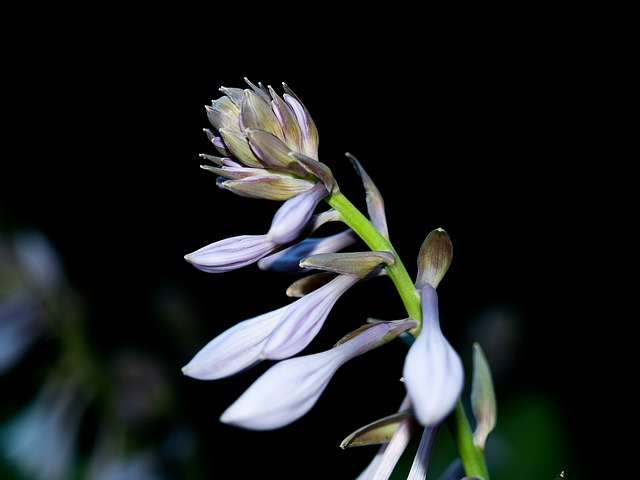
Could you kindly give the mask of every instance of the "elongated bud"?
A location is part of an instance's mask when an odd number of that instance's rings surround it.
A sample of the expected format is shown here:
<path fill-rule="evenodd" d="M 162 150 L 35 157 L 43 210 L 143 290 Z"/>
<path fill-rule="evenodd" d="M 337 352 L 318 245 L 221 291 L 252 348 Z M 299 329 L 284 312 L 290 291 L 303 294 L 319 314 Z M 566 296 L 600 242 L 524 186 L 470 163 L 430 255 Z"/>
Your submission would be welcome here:
<path fill-rule="evenodd" d="M 351 154 L 347 152 L 346 155 L 354 166 L 362 181 L 366 194 L 367 209 L 372 223 L 385 238 L 389 239 L 388 227 L 387 224 L 383 197 L 371 178 L 367 173 L 358 160 Z"/>
<path fill-rule="evenodd" d="M 476 420 L 476 426 L 473 436 L 475 445 L 483 449 L 489 434 L 494 428 L 496 424 L 496 402 L 494 389 L 490 369 L 486 358 L 479 344 L 477 342 L 473 344 L 473 373 L 471 391 L 471 404 L 474 416 Z"/>
<path fill-rule="evenodd" d="M 367 252 L 324 253 L 312 255 L 304 259 L 300 263 L 300 267 L 319 269 L 343 274 L 347 274 L 362 278 L 366 277 L 375 268 L 382 264 L 390 265 L 394 263 L 395 259 L 392 253 L 387 251 L 371 251 Z"/>
<path fill-rule="evenodd" d="M 399 412 L 377 420 L 358 429 L 345 438 L 340 444 L 340 448 L 344 449 L 357 446 L 388 443 L 398 428 L 401 421 L 414 416 L 409 410 L 403 412 Z"/>
<path fill-rule="evenodd" d="M 422 244 L 418 257 L 418 272 L 415 284 L 416 289 L 420 290 L 427 284 L 436 289 L 451 264 L 452 256 L 452 244 L 449 235 L 441 228 L 437 228 L 429 233 Z"/>

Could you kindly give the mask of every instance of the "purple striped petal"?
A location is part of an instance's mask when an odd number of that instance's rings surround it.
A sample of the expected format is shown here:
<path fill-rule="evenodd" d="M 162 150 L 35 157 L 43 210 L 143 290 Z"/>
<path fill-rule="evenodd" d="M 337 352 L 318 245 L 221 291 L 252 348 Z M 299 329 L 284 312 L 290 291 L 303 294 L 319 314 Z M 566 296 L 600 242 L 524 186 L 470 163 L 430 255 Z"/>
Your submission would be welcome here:
<path fill-rule="evenodd" d="M 273 243 L 284 244 L 294 241 L 305 227 L 312 216 L 317 204 L 329 193 L 322 182 L 318 182 L 311 188 L 285 201 L 275 214 L 269 231 L 267 234 L 268 239 Z"/>
<path fill-rule="evenodd" d="M 279 322 L 286 307 L 281 308 L 241 322 L 228 329 L 216 337 L 203 347 L 182 370 L 185 375 L 202 380 L 211 380 L 223 378 L 240 372 L 253 366 L 261 361 L 259 355 L 269 335 Z"/>
<path fill-rule="evenodd" d="M 266 255 L 274 251 L 279 246 L 267 239 L 267 235 L 242 235 L 221 240 L 208 245 L 184 256 L 187 261 L 200 270 L 210 273 L 215 273 L 226 272 L 237 269 L 256 262 Z"/>
<path fill-rule="evenodd" d="M 291 304 L 284 314 L 281 322 L 272 333 L 264 347 L 262 354 L 266 359 L 279 360 L 295 355 L 305 348 L 313 339 L 321 328 L 331 309 L 342 294 L 360 280 L 356 277 L 345 275 L 339 275 L 328 283 Z"/>
<path fill-rule="evenodd" d="M 391 334 L 395 335 L 415 325 L 414 321 L 410 320 L 405 322 L 383 323 L 368 325 L 357 335 L 329 350 L 314 354 L 284 360 L 275 364 L 253 383 L 220 417 L 221 422 L 253 430 L 272 430 L 288 425 L 306 414 L 315 404 L 338 368 L 349 360 L 379 345 L 384 338 Z"/>

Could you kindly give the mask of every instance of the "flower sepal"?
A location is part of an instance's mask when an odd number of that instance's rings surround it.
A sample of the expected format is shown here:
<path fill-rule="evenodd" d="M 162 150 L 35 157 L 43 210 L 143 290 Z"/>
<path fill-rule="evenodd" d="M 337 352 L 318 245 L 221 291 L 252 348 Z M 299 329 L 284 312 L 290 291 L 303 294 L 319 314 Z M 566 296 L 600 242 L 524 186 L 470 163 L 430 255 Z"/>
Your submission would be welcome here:
<path fill-rule="evenodd" d="M 401 422 L 406 419 L 414 416 L 410 410 L 406 410 L 382 418 L 361 427 L 346 437 L 340 444 L 340 448 L 344 449 L 352 447 L 388 443 L 398 428 Z"/>
<path fill-rule="evenodd" d="M 312 255 L 303 259 L 300 263 L 300 267 L 317 269 L 355 276 L 359 278 L 364 278 L 377 267 L 383 264 L 391 265 L 395 262 L 395 258 L 391 251 L 369 251 L 367 252 L 324 253 Z"/>

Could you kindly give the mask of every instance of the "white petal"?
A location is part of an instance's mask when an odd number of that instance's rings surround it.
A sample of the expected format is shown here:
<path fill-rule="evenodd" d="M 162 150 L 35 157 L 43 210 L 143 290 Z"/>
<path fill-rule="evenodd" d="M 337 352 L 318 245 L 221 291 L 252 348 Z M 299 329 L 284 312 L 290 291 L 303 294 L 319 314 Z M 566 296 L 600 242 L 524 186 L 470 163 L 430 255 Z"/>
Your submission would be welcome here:
<path fill-rule="evenodd" d="M 277 360 L 287 358 L 300 352 L 310 343 L 320 330 L 331 309 L 342 294 L 360 280 L 358 278 L 346 275 L 340 275 L 328 283 L 291 304 L 284 314 L 280 323 L 272 333 L 265 345 L 262 354 L 265 358 Z"/>
<path fill-rule="evenodd" d="M 275 364 L 253 383 L 220 417 L 221 422 L 230 424 L 253 430 L 268 430 L 280 428 L 300 418 L 312 408 L 335 372 L 344 361 L 342 357 L 335 354 L 337 348 L 317 354 L 289 359 Z"/>
<path fill-rule="evenodd" d="M 463 387 L 464 375 L 462 362 L 459 356 L 442 334 L 439 323 L 437 294 L 434 288 L 427 284 L 423 288 L 421 292 L 421 299 L 423 318 L 422 331 L 411 347 L 406 357 L 403 370 L 404 384 L 411 399 L 416 416 L 420 423 L 426 426 L 438 424 L 452 411 L 458 400 Z"/>
<path fill-rule="evenodd" d="M 269 335 L 277 325 L 286 307 L 240 322 L 217 336 L 198 352 L 188 364 L 182 368 L 183 373 L 191 377 L 203 380 L 211 380 L 226 377 L 244 370 L 256 364 L 260 361 L 259 355 Z"/>
<path fill-rule="evenodd" d="M 184 256 L 186 260 L 200 270 L 211 273 L 217 273 L 231 271 L 246 266 L 255 262 L 275 250 L 278 246 L 268 240 L 266 235 L 242 235 L 221 240 L 208 245 Z"/>
<path fill-rule="evenodd" d="M 382 339 L 391 332 L 396 334 L 415 325 L 413 321 L 404 322 L 382 323 L 369 326 L 351 339 L 324 352 L 288 359 L 275 364 L 253 383 L 220 417 L 220 421 L 253 430 L 271 430 L 290 424 L 304 415 L 313 407 L 338 368 L 347 361 L 377 346 Z"/>
<path fill-rule="evenodd" d="M 300 193 L 284 202 L 274 215 L 270 229 L 267 236 L 270 241 L 276 244 L 286 244 L 295 240 L 300 234 L 312 216 L 317 205 L 328 193 L 322 182 L 318 182 L 314 187 Z"/>
<path fill-rule="evenodd" d="M 413 461 L 407 480 L 425 480 L 427 476 L 428 468 L 434 443 L 439 431 L 439 425 L 432 427 L 425 427 L 422 434 L 418 449 Z"/>

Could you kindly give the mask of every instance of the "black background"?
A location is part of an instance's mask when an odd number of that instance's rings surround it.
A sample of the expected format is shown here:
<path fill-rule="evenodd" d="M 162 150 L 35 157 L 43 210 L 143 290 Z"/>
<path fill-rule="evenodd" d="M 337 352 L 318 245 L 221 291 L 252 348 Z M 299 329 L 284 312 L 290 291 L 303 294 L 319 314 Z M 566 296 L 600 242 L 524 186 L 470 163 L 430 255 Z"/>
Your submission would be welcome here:
<path fill-rule="evenodd" d="M 606 281 L 617 243 L 616 223 L 626 202 L 626 170 L 616 164 L 614 133 L 610 129 L 613 92 L 608 74 L 617 65 L 588 37 L 529 30 L 520 33 L 517 25 L 501 33 L 479 31 L 463 39 L 423 34 L 420 28 L 371 28 L 364 37 L 346 24 L 323 25 L 324 42 L 318 30 L 266 17 L 257 39 L 245 43 L 247 26 L 219 26 L 220 16 L 183 19 L 166 11 L 128 21 L 98 22 L 99 17 L 40 37 L 28 50 L 8 52 L 6 98 L 9 142 L 16 144 L 4 153 L 0 212 L 14 225 L 37 226 L 51 239 L 64 259 L 68 275 L 86 300 L 92 345 L 103 359 L 122 349 L 142 350 L 160 358 L 172 376 L 176 400 L 170 421 L 183 422 L 198 431 L 204 478 L 219 478 L 214 472 L 231 464 L 252 479 L 280 473 L 280 478 L 293 478 L 285 464 L 302 462 L 315 471 L 306 478 L 353 478 L 368 461 L 372 451 L 340 451 L 336 446 L 352 429 L 396 409 L 403 392 L 391 396 L 387 385 L 379 391 L 374 379 L 398 375 L 402 347 L 373 352 L 342 368 L 312 412 L 285 430 L 264 433 L 244 432 L 218 424 L 217 417 L 263 369 L 213 383 L 184 378 L 179 369 L 213 336 L 241 320 L 282 306 L 289 280 L 253 267 L 220 275 L 202 273 L 185 262 L 182 256 L 211 242 L 234 235 L 266 232 L 277 203 L 244 199 L 215 187 L 215 176 L 200 169 L 199 153 L 216 153 L 201 129 L 209 127 L 203 105 L 220 96 L 219 86 L 245 87 L 243 77 L 277 88 L 285 81 L 306 104 L 320 132 L 320 159 L 332 169 L 344 193 L 362 207 L 362 188 L 344 152 L 350 152 L 359 159 L 385 198 L 391 240 L 413 274 L 416 254 L 425 236 L 434 228 L 443 227 L 453 239 L 454 261 L 439 289 L 442 329 L 468 358 L 469 321 L 496 306 L 516 312 L 519 324 L 517 351 L 504 383 L 498 383 L 498 401 L 523 391 L 548 395 L 560 409 L 577 469 L 589 457 L 585 411 L 593 413 L 585 386 L 593 381 L 587 334 L 604 319 L 613 300 Z M 401 318 L 401 307 L 387 283 L 378 281 L 370 287 L 358 286 L 336 306 L 336 321 L 329 322 L 313 347 L 323 349 L 368 317 Z"/>

